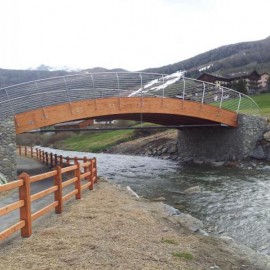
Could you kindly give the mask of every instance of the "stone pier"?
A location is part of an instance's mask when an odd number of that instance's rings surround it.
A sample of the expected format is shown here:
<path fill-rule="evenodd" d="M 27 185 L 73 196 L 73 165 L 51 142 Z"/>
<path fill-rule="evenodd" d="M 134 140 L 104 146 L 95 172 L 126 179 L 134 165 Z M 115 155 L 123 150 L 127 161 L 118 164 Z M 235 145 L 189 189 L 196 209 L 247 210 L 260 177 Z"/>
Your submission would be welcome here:
<path fill-rule="evenodd" d="M 197 160 L 205 162 L 218 161 L 242 160 L 252 155 L 252 153 L 256 147 L 258 141 L 262 139 L 267 126 L 267 119 L 265 118 L 247 115 L 238 115 L 238 128 L 220 127 L 208 127 L 180 130 L 178 136 L 178 154 L 181 160 Z"/>
<path fill-rule="evenodd" d="M 3 120 L 0 120 L 0 173 L 1 173 L 6 177 L 8 181 L 17 179 L 16 164 L 16 136 L 15 127 L 14 123 L 13 118 L 7 118 Z"/>

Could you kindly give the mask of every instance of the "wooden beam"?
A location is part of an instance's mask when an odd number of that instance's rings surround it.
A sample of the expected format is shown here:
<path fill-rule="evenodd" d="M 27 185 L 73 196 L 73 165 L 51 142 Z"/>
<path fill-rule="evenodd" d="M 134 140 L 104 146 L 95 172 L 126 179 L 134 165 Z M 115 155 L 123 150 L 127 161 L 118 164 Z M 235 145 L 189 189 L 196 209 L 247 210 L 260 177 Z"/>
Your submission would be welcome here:
<path fill-rule="evenodd" d="M 94 118 L 117 115 L 127 115 L 146 114 L 153 115 L 157 114 L 174 116 L 174 122 L 177 122 L 181 123 L 181 118 L 191 119 L 204 122 L 206 120 L 215 123 L 221 123 L 233 127 L 237 127 L 237 113 L 206 104 L 202 104 L 197 102 L 171 98 L 148 97 L 143 99 L 143 105 L 140 97 L 122 97 L 121 100 L 121 107 L 119 107 L 119 98 L 106 98 L 94 100 L 86 100 L 78 101 L 66 104 L 62 104 L 46 107 L 46 118 L 44 118 L 43 108 L 21 113 L 16 115 L 16 120 L 18 124 L 16 127 L 16 133 L 18 134 L 63 122 L 89 118 Z"/>

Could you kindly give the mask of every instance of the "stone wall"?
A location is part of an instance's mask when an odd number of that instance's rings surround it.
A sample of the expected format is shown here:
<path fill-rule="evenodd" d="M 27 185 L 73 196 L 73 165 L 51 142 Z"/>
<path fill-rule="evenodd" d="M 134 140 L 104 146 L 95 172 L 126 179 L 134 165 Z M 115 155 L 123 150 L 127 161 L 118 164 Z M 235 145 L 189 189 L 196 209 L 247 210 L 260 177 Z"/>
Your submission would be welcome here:
<path fill-rule="evenodd" d="M 7 177 L 7 180 L 13 180 L 17 179 L 16 164 L 16 136 L 15 127 L 13 119 L 5 119 L 0 121 L 0 173 L 1 173 Z"/>
<path fill-rule="evenodd" d="M 238 115 L 238 128 L 220 127 L 209 127 L 189 129 L 179 131 L 178 138 L 178 155 L 182 161 L 199 160 L 205 162 L 219 161 L 242 160 L 252 155 L 254 150 L 258 144 L 258 141 L 262 140 L 264 134 L 267 128 L 267 118 L 245 115 Z"/>

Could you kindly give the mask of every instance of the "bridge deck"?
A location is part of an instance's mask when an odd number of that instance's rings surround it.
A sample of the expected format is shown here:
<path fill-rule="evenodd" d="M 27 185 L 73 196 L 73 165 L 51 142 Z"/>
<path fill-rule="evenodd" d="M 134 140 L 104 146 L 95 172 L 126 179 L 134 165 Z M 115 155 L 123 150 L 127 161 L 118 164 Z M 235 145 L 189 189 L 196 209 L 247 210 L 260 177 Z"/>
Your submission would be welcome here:
<path fill-rule="evenodd" d="M 15 115 L 16 133 L 18 134 L 58 123 L 81 119 L 94 118 L 92 119 L 103 118 L 121 119 L 142 120 L 145 122 L 150 122 L 165 125 L 196 125 L 215 124 L 219 123 L 233 127 L 237 127 L 237 113 L 206 104 L 191 101 L 172 98 L 148 97 L 141 98 L 139 97 L 111 97 L 107 98 L 82 100 L 74 102 L 55 105 L 20 113 Z"/>

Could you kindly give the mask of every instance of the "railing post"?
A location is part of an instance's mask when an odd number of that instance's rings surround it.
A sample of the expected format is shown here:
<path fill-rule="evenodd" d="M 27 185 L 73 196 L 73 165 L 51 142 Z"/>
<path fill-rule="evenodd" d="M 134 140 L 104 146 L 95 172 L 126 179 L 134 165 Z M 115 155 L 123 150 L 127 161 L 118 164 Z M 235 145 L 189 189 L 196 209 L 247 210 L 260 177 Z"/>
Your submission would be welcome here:
<path fill-rule="evenodd" d="M 29 175 L 26 173 L 22 173 L 18 178 L 23 180 L 23 185 L 19 187 L 19 199 L 24 201 L 24 205 L 20 208 L 20 218 L 21 222 L 23 220 L 25 221 L 25 225 L 21 230 L 21 236 L 23 237 L 27 237 L 31 236 L 32 232 L 32 226 L 31 211 L 31 207 L 30 188 L 30 182 Z"/>
<path fill-rule="evenodd" d="M 19 152 L 19 156 L 21 156 L 21 146 L 20 145 L 18 146 Z"/>
<path fill-rule="evenodd" d="M 77 179 L 77 181 L 75 183 L 75 189 L 79 190 L 78 191 L 78 193 L 76 195 L 76 199 L 81 199 L 81 178 L 80 165 L 78 161 L 77 157 L 74 157 L 74 164 L 78 167 L 75 170 L 75 176 Z"/>
<path fill-rule="evenodd" d="M 24 147 L 25 155 L 26 157 L 27 155 L 27 146 Z"/>
<path fill-rule="evenodd" d="M 95 179 L 94 183 L 97 183 L 97 163 L 96 158 L 93 158 L 94 162 L 94 168 L 95 170 L 94 175 Z"/>
<path fill-rule="evenodd" d="M 219 108 L 222 108 L 223 98 L 223 91 L 224 91 L 222 86 L 221 90 L 222 94 L 221 93 L 221 98 Z"/>
<path fill-rule="evenodd" d="M 37 148 L 35 149 L 36 151 L 36 159 L 39 160 L 39 152 Z"/>
<path fill-rule="evenodd" d="M 54 185 L 58 187 L 58 188 L 54 193 L 54 198 L 58 203 L 58 204 L 55 208 L 55 213 L 58 214 L 62 213 L 63 209 L 63 205 L 62 190 L 62 177 L 61 168 L 60 166 L 56 166 L 57 175 L 54 178 Z"/>
<path fill-rule="evenodd" d="M 87 163 L 88 159 L 87 161 L 87 157 L 84 157 L 83 159 L 83 163 Z M 84 167 L 84 173 L 87 173 L 87 167 Z M 86 177 L 85 180 L 89 179 L 89 177 Z"/>
<path fill-rule="evenodd" d="M 45 151 L 43 149 L 42 154 L 42 162 L 45 163 Z"/>
<path fill-rule="evenodd" d="M 64 156 L 60 155 L 60 166 L 62 166 L 63 162 L 63 157 Z"/>
<path fill-rule="evenodd" d="M 93 159 L 90 159 L 89 169 L 90 175 L 89 181 L 91 181 L 91 185 L 89 186 L 89 190 L 93 190 L 94 186 L 94 168 Z"/>
<path fill-rule="evenodd" d="M 58 164 L 58 158 L 57 154 L 54 154 L 54 166 L 57 166 Z"/>
<path fill-rule="evenodd" d="M 242 96 L 241 95 L 239 92 L 239 103 L 238 101 L 237 111 L 236 111 L 238 115 L 240 109 Z"/>
<path fill-rule="evenodd" d="M 50 167 L 53 168 L 53 155 L 54 154 L 50 153 Z"/>
<path fill-rule="evenodd" d="M 33 149 L 32 145 L 30 149 L 31 153 L 31 158 L 33 158 Z"/>
<path fill-rule="evenodd" d="M 201 103 L 203 104 L 204 103 L 205 93 L 205 84 L 203 81 L 203 91 Z"/>
<path fill-rule="evenodd" d="M 66 158 L 66 165 L 69 166 L 70 164 L 70 159 L 68 155 Z"/>
<path fill-rule="evenodd" d="M 46 162 L 47 167 L 49 165 L 48 152 L 45 152 Z"/>

